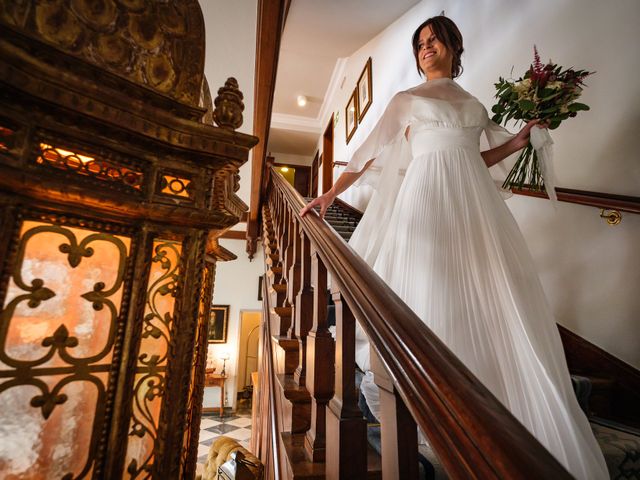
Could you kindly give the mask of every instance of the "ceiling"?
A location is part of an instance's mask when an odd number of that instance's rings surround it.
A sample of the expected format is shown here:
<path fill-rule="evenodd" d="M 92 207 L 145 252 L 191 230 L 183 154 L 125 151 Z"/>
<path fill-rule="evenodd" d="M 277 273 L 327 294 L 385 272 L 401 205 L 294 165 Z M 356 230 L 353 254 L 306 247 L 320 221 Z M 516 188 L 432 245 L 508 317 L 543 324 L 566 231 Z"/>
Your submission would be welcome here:
<path fill-rule="evenodd" d="M 320 114 L 324 98 L 331 80 L 338 59 L 348 57 L 420 1 L 418 0 L 292 0 L 282 38 L 274 98 L 272 119 L 278 118 L 278 122 L 272 122 L 269 138 L 268 151 L 309 156 L 314 155 L 318 139 L 321 133 Z M 296 102 L 298 95 L 305 95 L 308 100 L 306 107 L 299 107 Z"/>

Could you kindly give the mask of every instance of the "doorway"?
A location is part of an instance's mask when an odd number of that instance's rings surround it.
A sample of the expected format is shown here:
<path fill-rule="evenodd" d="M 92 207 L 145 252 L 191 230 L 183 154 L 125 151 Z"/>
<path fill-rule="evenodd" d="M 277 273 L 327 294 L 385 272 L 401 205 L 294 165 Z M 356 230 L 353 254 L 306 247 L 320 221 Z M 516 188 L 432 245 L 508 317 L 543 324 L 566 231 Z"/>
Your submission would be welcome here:
<path fill-rule="evenodd" d="M 322 193 L 326 193 L 332 188 L 333 184 L 333 141 L 334 119 L 333 115 L 332 115 L 323 136 L 323 148 L 322 171 Z"/>
<path fill-rule="evenodd" d="M 251 373 L 258 370 L 258 346 L 260 325 L 262 317 L 261 311 L 242 310 L 241 312 L 239 336 L 238 361 L 237 379 L 236 386 L 236 393 L 238 401 L 237 406 L 238 410 L 250 408 L 253 386 L 251 380 Z"/>

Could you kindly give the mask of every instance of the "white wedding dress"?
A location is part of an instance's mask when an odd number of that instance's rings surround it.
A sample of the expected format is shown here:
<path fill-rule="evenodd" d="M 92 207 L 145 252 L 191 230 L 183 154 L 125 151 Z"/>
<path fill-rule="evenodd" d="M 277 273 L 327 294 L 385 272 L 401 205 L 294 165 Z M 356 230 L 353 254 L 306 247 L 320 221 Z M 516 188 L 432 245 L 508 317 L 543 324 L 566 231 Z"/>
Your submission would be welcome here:
<path fill-rule="evenodd" d="M 371 158 L 376 158 L 360 180 L 375 187 L 374 195 L 349 243 L 425 323 L 514 415 L 577 479 L 609 479 L 604 458 L 588 423 L 575 398 L 558 331 L 523 236 L 490 175 L 480 153 L 480 135 L 484 130 L 491 146 L 496 146 L 511 138 L 508 132 L 489 120 L 487 112 L 481 103 L 451 79 L 436 79 L 395 95 L 374 130 L 352 157 L 345 171 L 359 172 Z M 369 370 L 369 345 L 362 329 L 358 328 L 356 361 L 365 372 Z M 370 383 L 362 388 L 375 415 L 377 407 L 376 393 Z"/>

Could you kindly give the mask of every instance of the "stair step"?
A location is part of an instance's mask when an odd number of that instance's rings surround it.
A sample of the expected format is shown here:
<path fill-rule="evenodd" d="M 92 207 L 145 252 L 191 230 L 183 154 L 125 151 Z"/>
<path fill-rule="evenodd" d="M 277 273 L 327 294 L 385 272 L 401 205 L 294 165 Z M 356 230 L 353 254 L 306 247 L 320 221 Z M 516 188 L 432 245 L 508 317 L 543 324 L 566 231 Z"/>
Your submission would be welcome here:
<path fill-rule="evenodd" d="M 310 403 L 311 397 L 306 387 L 298 385 L 293 376 L 288 374 L 277 374 L 276 378 L 284 393 L 285 397 L 288 400 L 294 403 Z"/>
<path fill-rule="evenodd" d="M 282 372 L 285 374 L 292 375 L 295 371 L 299 363 L 299 341 L 296 339 L 292 339 L 285 336 L 274 336 L 271 337 L 275 343 L 276 355 L 276 372 Z"/>
<path fill-rule="evenodd" d="M 282 305 L 287 294 L 287 283 L 275 283 L 271 285 L 271 286 L 269 291 L 273 300 L 273 305 Z"/>
<path fill-rule="evenodd" d="M 320 480 L 324 480 L 325 476 L 325 463 L 315 463 L 308 461 L 304 446 L 305 433 L 293 434 L 286 432 L 281 432 L 281 440 L 284 447 L 287 461 L 286 467 L 287 471 L 285 478 L 289 479 Z"/>
<path fill-rule="evenodd" d="M 276 377 L 280 408 L 280 416 L 283 431 L 288 431 L 294 433 L 300 433 L 305 432 L 310 428 L 311 412 L 311 397 L 305 387 L 300 387 L 294 380 L 293 375 L 277 374 Z"/>
<path fill-rule="evenodd" d="M 308 460 L 304 446 L 305 433 L 297 433 L 281 432 L 281 440 L 285 450 L 287 462 L 287 473 L 284 478 L 311 480 L 320 479 L 324 480 L 325 476 L 325 462 L 311 462 Z M 367 458 L 367 480 L 378 480 L 382 479 L 382 464 L 380 455 L 372 448 L 368 445 Z"/>

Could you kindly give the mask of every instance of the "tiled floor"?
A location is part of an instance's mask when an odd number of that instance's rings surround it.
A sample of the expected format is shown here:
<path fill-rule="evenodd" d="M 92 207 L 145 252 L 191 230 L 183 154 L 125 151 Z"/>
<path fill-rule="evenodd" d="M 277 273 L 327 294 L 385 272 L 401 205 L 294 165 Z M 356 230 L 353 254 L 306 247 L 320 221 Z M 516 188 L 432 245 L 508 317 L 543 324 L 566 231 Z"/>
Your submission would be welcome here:
<path fill-rule="evenodd" d="M 219 413 L 217 412 L 204 413 L 201 421 L 198 452 L 198 464 L 204 464 L 206 460 L 210 446 L 219 436 L 226 436 L 235 439 L 244 447 L 249 449 L 251 433 L 251 410 L 239 410 L 234 413 L 225 411 L 224 417 L 220 418 Z"/>

